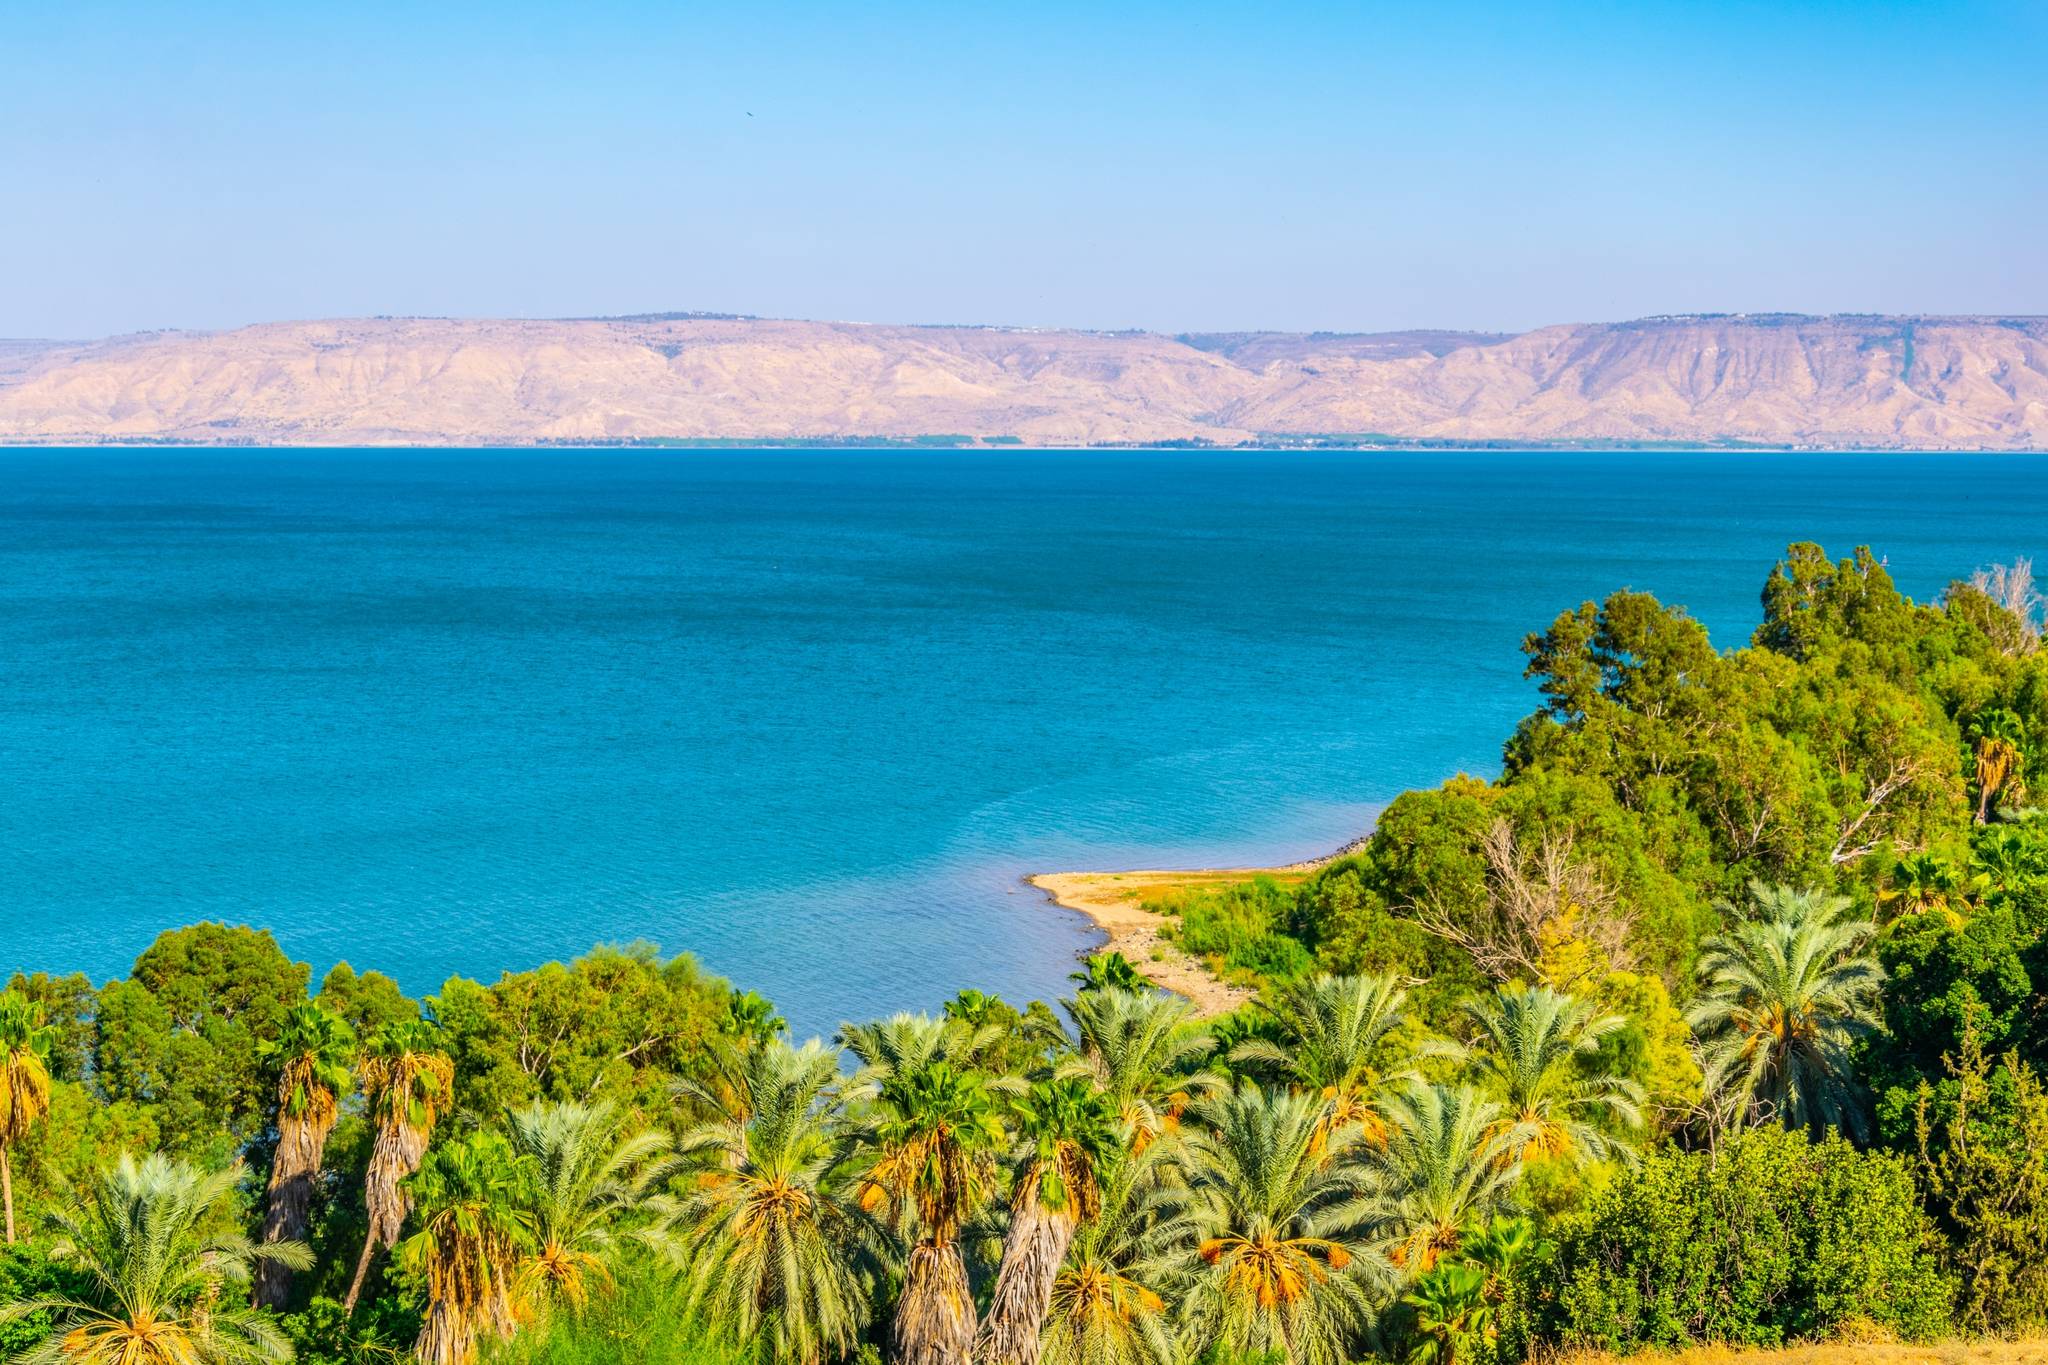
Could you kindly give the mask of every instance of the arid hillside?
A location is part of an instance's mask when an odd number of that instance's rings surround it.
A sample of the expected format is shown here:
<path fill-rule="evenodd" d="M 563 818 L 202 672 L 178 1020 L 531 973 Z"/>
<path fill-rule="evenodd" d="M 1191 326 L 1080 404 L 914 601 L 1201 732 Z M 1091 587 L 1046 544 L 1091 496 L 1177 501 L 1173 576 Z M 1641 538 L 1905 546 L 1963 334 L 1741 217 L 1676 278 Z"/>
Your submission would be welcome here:
<path fill-rule="evenodd" d="M 1426 331 L 1365 335 L 1250 333 L 1195 335 L 879 325 L 691 317 L 553 321 L 364 319 L 268 324 L 219 333 L 162 332 L 87 343 L 0 342 L 0 439 L 19 441 L 181 440 L 270 443 L 451 443 L 958 436 L 1066 445 L 1373 436 L 1445 442 L 1749 442 L 1795 446 L 2048 449 L 2048 318 L 1684 317 L 1549 327 L 1516 336 Z"/>

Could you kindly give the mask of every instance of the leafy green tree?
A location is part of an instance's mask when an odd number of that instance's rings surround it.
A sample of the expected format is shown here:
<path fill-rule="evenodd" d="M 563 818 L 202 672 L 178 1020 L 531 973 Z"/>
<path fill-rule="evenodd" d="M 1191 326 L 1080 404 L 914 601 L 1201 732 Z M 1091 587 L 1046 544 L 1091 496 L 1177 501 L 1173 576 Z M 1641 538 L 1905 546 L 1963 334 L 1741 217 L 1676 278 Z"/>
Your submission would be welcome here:
<path fill-rule="evenodd" d="M 717 1114 L 681 1136 L 678 1150 L 700 1170 L 681 1198 L 664 1205 L 663 1224 L 675 1238 L 689 1306 L 723 1325 L 761 1361 L 815 1365 L 848 1352 L 871 1318 L 873 1270 L 883 1235 L 850 1196 L 850 1150 L 835 1089 L 840 1079 L 835 1056 L 816 1041 L 797 1049 L 772 1039 L 748 1054 L 732 1088 L 695 1087 L 697 1105 Z"/>
<path fill-rule="evenodd" d="M 1800 1131 L 1766 1127 L 1738 1133 L 1716 1152 L 1660 1148 L 1617 1176 L 1552 1228 L 1559 1245 L 1540 1290 L 1550 1306 L 1543 1334 L 1559 1346 L 1625 1353 L 1706 1342 L 1771 1347 L 1795 1340 L 1821 1340 L 1859 1321 L 1914 1341 L 1936 1337 L 1948 1329 L 1952 1285 L 1939 1266 L 1937 1238 L 1918 1200 L 1912 1177 L 1898 1157 L 1858 1151 L 1836 1136 L 1816 1143 Z"/>
<path fill-rule="evenodd" d="M 85 1283 L 76 1295 L 18 1301 L 0 1309 L 0 1323 L 38 1317 L 50 1320 L 47 1337 L 16 1359 L 36 1365 L 254 1365 L 291 1359 L 291 1349 L 268 1314 L 243 1306 L 229 1289 L 247 1282 L 251 1265 L 273 1259 L 303 1268 L 308 1259 L 303 1245 L 281 1242 L 258 1247 L 229 1226 L 240 1168 L 206 1172 L 159 1154 L 139 1162 L 125 1156 L 99 1179 L 83 1209 L 54 1215 L 52 1225 L 68 1246 Z"/>
<path fill-rule="evenodd" d="M 278 1143 L 268 1178 L 262 1240 L 266 1243 L 306 1241 L 315 1186 L 320 1176 L 327 1141 L 338 1116 L 340 1103 L 349 1086 L 356 1050 L 356 1036 L 339 1017 L 315 1004 L 295 1006 L 285 1017 L 277 1037 L 259 1042 L 259 1054 L 278 1067 L 276 1124 Z M 256 1270 L 256 1302 L 274 1310 L 283 1309 L 290 1292 L 290 1268 L 275 1260 L 260 1263 Z"/>
<path fill-rule="evenodd" d="M 396 1248 L 397 1263 L 424 1286 L 426 1316 L 414 1350 L 421 1365 L 467 1365 L 485 1334 L 509 1339 L 516 1326 L 514 1293 L 519 1266 L 534 1244 L 531 1219 L 523 1206 L 525 1163 L 503 1135 L 486 1130 L 442 1143 L 404 1183 L 419 1227 Z"/>
<path fill-rule="evenodd" d="M 1945 1235 L 1942 1245 L 1961 1286 L 1956 1319 L 1969 1332 L 2000 1334 L 2037 1330 L 2048 1318 L 2048 1154 L 2048 1091 L 2025 1061 L 2009 1055 L 1994 1068 L 1973 1022 L 1966 1021 L 1959 1056 L 1946 1060 L 1951 1083 L 1944 1119 L 1936 1120 L 1933 1088 L 1924 1082 L 1917 1098 L 1915 1121 L 1920 1176 L 1927 1204 Z"/>
<path fill-rule="evenodd" d="M 1625 1026 L 1620 1015 L 1601 1015 L 1592 1002 L 1541 987 L 1505 988 L 1465 1006 L 1469 1018 L 1479 1027 L 1482 1046 L 1473 1054 L 1479 1076 L 1506 1105 L 1498 1130 L 1506 1134 L 1516 1160 L 1525 1163 L 1558 1159 L 1586 1161 L 1628 1151 L 1599 1126 L 1600 1120 L 1617 1127 L 1641 1127 L 1641 1087 L 1625 1078 L 1588 1069 L 1603 1039 Z"/>
<path fill-rule="evenodd" d="M 1039 1081 L 1012 1103 L 1015 1130 L 1025 1149 L 1013 1186 L 1009 1221 L 999 1270 L 977 1349 L 977 1358 L 995 1365 L 1038 1365 L 1041 1329 L 1058 1275 L 1077 1227 L 1100 1212 L 1102 1172 L 1124 1151 L 1116 1111 L 1088 1080 L 1072 1076 Z"/>
<path fill-rule="evenodd" d="M 353 1314 L 377 1248 L 395 1247 L 411 1203 L 402 1182 L 420 1168 L 430 1134 L 452 1100 L 454 1065 L 440 1050 L 439 1030 L 424 1020 L 415 1019 L 387 1027 L 369 1040 L 359 1063 L 359 1080 L 375 1136 L 364 1183 L 368 1223 L 363 1246 L 343 1305 Z M 449 1322 L 441 1330 L 453 1332 L 458 1324 Z M 460 1337 L 436 1339 L 462 1344 Z"/>
<path fill-rule="evenodd" d="M 1364 1140 L 1356 1130 L 1325 1133 L 1320 1097 L 1240 1086 L 1200 1102 L 1187 1141 L 1186 1185 L 1169 1232 L 1187 1254 L 1186 1332 L 1190 1340 L 1238 1353 L 1274 1352 L 1302 1365 L 1332 1365 L 1350 1358 L 1351 1346 L 1369 1318 L 1379 1263 L 1366 1259 L 1358 1197 L 1363 1189 L 1356 1165 L 1347 1158 Z"/>
<path fill-rule="evenodd" d="M 267 1128 L 274 1099 L 272 1079 L 257 1052 L 259 1042 L 275 1038 L 288 1010 L 305 1001 L 309 967 L 289 961 L 268 932 L 208 923 L 165 932 L 137 959 L 129 978 L 104 988 L 97 1008 L 94 1075 L 109 1099 L 127 1099 L 154 1107 L 166 1146 L 179 1151 L 209 1151 L 223 1157 Z"/>
<path fill-rule="evenodd" d="M 594 1291 L 609 1289 L 618 1252 L 617 1221 L 646 1202 L 652 1183 L 666 1172 L 671 1140 L 659 1131 L 630 1125 L 609 1101 L 591 1105 L 537 1102 L 507 1116 L 512 1148 L 527 1166 L 531 1179 L 522 1197 L 534 1246 L 522 1267 L 520 1301 L 545 1321 L 559 1307 L 581 1313 Z"/>
<path fill-rule="evenodd" d="M 1767 1112 L 1786 1125 L 1817 1131 L 1829 1123 L 1858 1136 L 1867 1128 L 1861 1097 L 1852 1073 L 1850 1046 L 1877 1024 L 1876 999 L 1885 974 L 1866 946 L 1874 928 L 1867 922 L 1846 917 L 1846 899 L 1759 885 L 1753 889 L 1760 916 L 1709 943 L 1700 963 L 1701 994 L 1688 1019 L 1702 1040 L 1708 1089 L 1729 1096 L 1742 1113 Z"/>
<path fill-rule="evenodd" d="M 49 1114 L 51 1083 L 47 1061 L 56 1033 L 47 1023 L 42 1006 L 15 990 L 0 993 L 0 1198 L 4 1198 L 6 1242 L 16 1242 L 13 1166 L 13 1152 Z"/>

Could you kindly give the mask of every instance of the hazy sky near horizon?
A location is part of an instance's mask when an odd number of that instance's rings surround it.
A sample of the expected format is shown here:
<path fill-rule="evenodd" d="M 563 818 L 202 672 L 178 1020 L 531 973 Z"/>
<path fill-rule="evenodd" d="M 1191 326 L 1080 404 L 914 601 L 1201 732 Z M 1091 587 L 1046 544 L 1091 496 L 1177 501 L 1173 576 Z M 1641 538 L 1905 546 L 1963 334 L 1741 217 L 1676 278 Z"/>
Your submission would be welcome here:
<path fill-rule="evenodd" d="M 1521 328 L 1676 311 L 2048 312 L 2048 0 L 1910 3 L 1063 4 L 530 4 L 14 4 L 0 27 L 0 336 L 77 336 L 333 315 L 567 316 L 695 309 L 832 319 L 1202 329 Z"/>

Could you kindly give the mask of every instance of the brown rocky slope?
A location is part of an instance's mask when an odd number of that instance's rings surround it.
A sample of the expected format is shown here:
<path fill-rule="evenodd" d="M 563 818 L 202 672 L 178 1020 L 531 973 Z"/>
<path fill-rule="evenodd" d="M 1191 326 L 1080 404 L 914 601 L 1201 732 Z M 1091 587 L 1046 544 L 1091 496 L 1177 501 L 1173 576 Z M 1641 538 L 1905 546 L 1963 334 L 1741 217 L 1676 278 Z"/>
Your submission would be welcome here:
<path fill-rule="evenodd" d="M 311 444 L 907 437 L 942 433 L 1063 445 L 1206 441 L 1224 444 L 1367 433 L 1440 442 L 1753 442 L 1784 446 L 2048 449 L 2048 318 L 1734 316 L 1556 326 L 1512 336 L 1434 331 L 1360 335 L 1253 333 L 1198 335 L 823 323 L 683 316 L 563 321 L 375 319 L 266 324 L 220 333 L 162 332 L 84 343 L 0 342 L 0 439 L 19 441 L 179 440 Z"/>

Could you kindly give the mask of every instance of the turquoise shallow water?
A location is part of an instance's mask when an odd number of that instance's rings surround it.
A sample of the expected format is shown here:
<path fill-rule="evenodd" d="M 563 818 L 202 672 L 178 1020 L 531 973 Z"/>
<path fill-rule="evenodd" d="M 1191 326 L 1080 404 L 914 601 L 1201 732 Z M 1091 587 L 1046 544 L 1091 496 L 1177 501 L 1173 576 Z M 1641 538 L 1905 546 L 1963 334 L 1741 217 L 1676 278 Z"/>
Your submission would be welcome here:
<path fill-rule="evenodd" d="M 9 451 L 0 457 L 0 965 L 120 973 L 159 927 L 210 917 L 264 924 L 319 970 L 340 957 L 430 991 L 451 971 L 487 976 L 609 940 L 649 938 L 772 995 L 805 1031 L 897 1007 L 930 1007 L 968 983 L 1021 999 L 1056 993 L 1091 934 L 1018 880 L 1029 870 L 1287 860 L 1341 844 L 1399 789 L 1496 767 L 1501 739 L 1533 702 L 1516 646 L 1562 608 L 1626 583 L 1689 605 L 1725 645 L 1748 634 L 1764 572 L 1788 538 L 1872 542 L 1919 597 L 1979 564 L 2033 551 L 2048 511 L 2048 464 L 2020 457 L 1458 453 Z"/>

